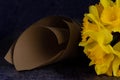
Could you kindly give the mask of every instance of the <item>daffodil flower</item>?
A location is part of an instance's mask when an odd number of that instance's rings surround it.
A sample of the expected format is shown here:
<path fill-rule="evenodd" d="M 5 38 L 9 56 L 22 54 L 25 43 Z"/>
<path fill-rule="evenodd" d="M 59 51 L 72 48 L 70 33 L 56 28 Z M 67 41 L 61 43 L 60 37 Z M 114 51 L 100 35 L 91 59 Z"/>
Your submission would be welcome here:
<path fill-rule="evenodd" d="M 100 0 L 103 1 L 102 3 L 104 8 L 101 14 L 101 17 L 100 17 L 103 24 L 104 24 L 105 26 L 106 24 L 109 29 L 113 29 L 111 30 L 115 32 L 120 32 L 120 26 L 119 28 L 120 24 L 120 1 L 119 3 L 120 0 L 116 0 L 116 4 L 111 5 L 113 4 L 110 5 L 110 2 L 110 1 L 106 0 L 107 2 L 108 1 L 108 2 L 105 3 L 108 3 L 109 3 L 109 5 L 105 5 L 105 4 L 104 2 L 105 0 L 104 0 Z M 103 3 L 104 3 L 104 4 L 103 4 Z"/>
<path fill-rule="evenodd" d="M 109 76 L 115 76 L 120 77 L 120 45 L 120 41 L 119 41 L 113 45 L 110 44 L 114 41 L 114 36 L 115 35 L 111 34 L 116 32 L 120 33 L 120 0 L 116 0 L 114 3 L 112 0 L 100 0 L 100 3 L 95 5 L 90 6 L 89 9 L 89 13 L 86 13 L 83 19 L 83 25 L 82 29 L 83 29 L 81 34 L 82 36 L 82 40 L 79 45 L 84 47 L 84 52 L 88 57 L 91 61 L 88 66 L 95 65 L 95 70 L 97 74 L 98 75 L 105 74 Z"/>

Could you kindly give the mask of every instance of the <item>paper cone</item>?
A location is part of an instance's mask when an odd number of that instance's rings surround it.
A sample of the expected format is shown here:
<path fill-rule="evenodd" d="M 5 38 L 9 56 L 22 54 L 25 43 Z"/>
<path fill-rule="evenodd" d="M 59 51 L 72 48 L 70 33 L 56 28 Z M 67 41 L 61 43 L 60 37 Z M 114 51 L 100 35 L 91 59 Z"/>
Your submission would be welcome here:
<path fill-rule="evenodd" d="M 58 61 L 68 57 L 72 57 L 77 54 L 75 53 L 76 49 L 76 46 L 77 48 L 80 38 L 80 25 L 79 25 L 75 22 L 69 18 L 64 17 L 60 16 L 51 16 L 42 19 L 32 25 L 22 33 L 18 39 L 15 44 L 12 45 L 5 57 L 5 58 L 8 62 L 13 64 L 18 71 L 25 70 L 30 70 L 35 68 L 44 66 L 49 64 L 54 63 Z"/>

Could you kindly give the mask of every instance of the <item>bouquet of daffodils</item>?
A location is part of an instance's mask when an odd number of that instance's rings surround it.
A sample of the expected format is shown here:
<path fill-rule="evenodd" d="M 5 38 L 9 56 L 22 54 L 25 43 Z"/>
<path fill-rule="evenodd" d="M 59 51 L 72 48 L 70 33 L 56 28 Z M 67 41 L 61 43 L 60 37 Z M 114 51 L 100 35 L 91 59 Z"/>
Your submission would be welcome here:
<path fill-rule="evenodd" d="M 89 66 L 93 65 L 95 66 L 95 70 L 97 74 L 97 75 L 104 74 L 108 75 L 109 76 L 115 76 L 119 77 L 120 75 L 120 35 L 119 37 L 120 33 L 120 0 L 113 1 L 111 0 L 100 0 L 100 2 L 98 4 L 92 5 L 89 7 L 89 13 L 86 13 L 84 16 L 83 21 L 83 25 L 81 34 L 82 36 L 82 40 L 79 44 L 79 46 L 83 46 L 84 48 L 84 52 L 88 57 L 91 61 L 89 64 Z"/>

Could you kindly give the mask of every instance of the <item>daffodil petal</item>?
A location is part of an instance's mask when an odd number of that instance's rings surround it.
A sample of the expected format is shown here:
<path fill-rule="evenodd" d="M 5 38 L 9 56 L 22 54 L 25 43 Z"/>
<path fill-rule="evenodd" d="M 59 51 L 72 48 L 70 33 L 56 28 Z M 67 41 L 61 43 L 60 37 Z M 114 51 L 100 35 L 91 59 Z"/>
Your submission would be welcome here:
<path fill-rule="evenodd" d="M 86 41 L 83 41 L 79 43 L 79 46 L 85 46 L 90 45 L 89 49 L 91 47 L 95 46 L 94 45 L 95 43 L 91 38 Z M 93 46 L 92 46 L 92 45 L 93 45 Z"/>
<path fill-rule="evenodd" d="M 98 21 L 99 17 L 98 11 L 96 7 L 97 6 L 90 6 L 89 8 L 89 12 L 95 16 Z"/>
<path fill-rule="evenodd" d="M 85 27 L 82 27 L 83 29 L 82 33 L 83 32 L 87 30 L 91 30 L 96 31 L 98 30 L 98 26 L 96 24 L 89 22 L 89 20 L 87 16 L 85 16 L 83 20 L 83 26 Z"/>
<path fill-rule="evenodd" d="M 97 74 L 97 75 L 104 74 L 106 73 L 108 69 L 105 65 L 106 64 L 98 64 L 100 65 L 95 65 L 95 70 Z"/>
<path fill-rule="evenodd" d="M 120 58 L 120 41 L 114 45 L 113 48 L 115 50 L 114 54 Z"/>
<path fill-rule="evenodd" d="M 120 41 L 114 45 L 113 48 L 115 50 L 119 51 L 120 53 Z"/>
<path fill-rule="evenodd" d="M 114 58 L 114 57 L 111 53 L 110 55 L 106 55 L 105 60 L 106 61 L 102 64 L 96 64 L 95 66 L 95 70 L 97 74 L 97 75 L 104 74 L 108 71 L 111 63 Z"/>
<path fill-rule="evenodd" d="M 91 66 L 95 64 L 92 60 L 89 64 L 89 66 Z"/>
<path fill-rule="evenodd" d="M 105 73 L 109 76 L 112 76 L 112 67 L 110 63 L 110 66 L 107 72 Z"/>
<path fill-rule="evenodd" d="M 116 0 L 116 3 L 117 7 L 120 7 L 120 0 Z"/>
<path fill-rule="evenodd" d="M 90 13 L 91 14 L 86 14 L 86 15 L 88 18 L 89 19 L 96 23 L 97 25 L 98 23 L 98 22 L 94 15 Z"/>
<path fill-rule="evenodd" d="M 87 30 L 87 31 L 83 33 L 88 35 L 89 35 L 89 36 L 100 44 L 107 44 L 111 42 L 113 38 L 113 37 L 109 31 L 104 29 L 101 30 L 97 32 L 91 30 Z"/>
<path fill-rule="evenodd" d="M 100 39 L 104 39 L 104 44 L 107 44 L 111 42 L 113 38 L 113 37 L 109 31 L 105 29 L 101 29 L 103 30 L 100 30 L 98 38 L 100 41 Z M 101 42 L 100 44 L 102 44 Z"/>
<path fill-rule="evenodd" d="M 110 6 L 111 0 L 100 0 L 100 2 L 103 6 L 105 8 Z"/>
<path fill-rule="evenodd" d="M 87 35 L 100 45 L 103 50 L 107 53 L 113 53 L 114 52 L 115 53 L 111 46 L 109 45 L 108 44 L 112 41 L 113 37 L 110 32 L 105 29 L 103 29 L 99 31 L 98 32 L 90 30 L 88 30 L 82 34 L 84 34 Z"/>
<path fill-rule="evenodd" d="M 115 58 L 112 65 L 113 71 L 113 75 L 116 76 L 120 76 L 120 75 L 118 75 L 119 68 L 120 64 L 120 58 L 116 57 Z"/>
<path fill-rule="evenodd" d="M 102 29 L 104 27 L 103 24 L 101 24 L 93 14 L 89 13 L 89 14 L 84 15 L 87 17 L 88 17 L 89 20 L 92 20 L 97 26 L 99 30 L 102 26 Z"/>

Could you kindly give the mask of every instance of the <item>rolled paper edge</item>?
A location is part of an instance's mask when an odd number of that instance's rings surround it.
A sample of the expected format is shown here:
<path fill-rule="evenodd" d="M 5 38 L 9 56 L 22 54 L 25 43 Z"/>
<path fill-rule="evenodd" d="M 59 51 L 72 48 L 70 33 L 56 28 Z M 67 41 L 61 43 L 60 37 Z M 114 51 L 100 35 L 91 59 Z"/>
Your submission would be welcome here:
<path fill-rule="evenodd" d="M 74 21 L 72 19 L 72 22 L 69 22 L 64 20 L 65 24 L 66 22 L 67 24 L 68 25 L 70 34 L 69 33 L 70 37 L 69 35 L 69 40 L 65 50 L 64 49 L 64 53 L 60 56 L 62 60 L 63 59 L 68 58 L 73 58 L 77 57 L 77 54 L 79 53 L 76 53 L 78 48 L 77 49 L 78 45 L 78 44 L 80 40 L 80 29 L 81 29 L 79 25 L 80 24 L 78 24 Z"/>
<path fill-rule="evenodd" d="M 4 56 L 6 57 L 4 57 L 6 61 L 12 64 L 13 64 L 12 59 L 12 55 L 8 50 L 8 53 Z"/>
<path fill-rule="evenodd" d="M 5 60 L 11 64 L 15 64 L 13 62 L 13 53 L 15 44 L 14 42 L 6 54 L 4 58 Z"/>

